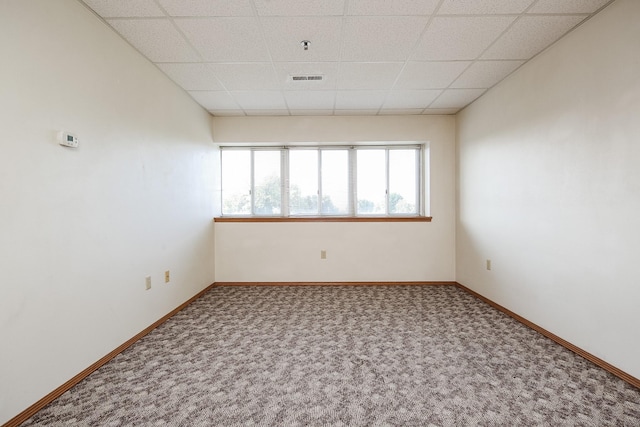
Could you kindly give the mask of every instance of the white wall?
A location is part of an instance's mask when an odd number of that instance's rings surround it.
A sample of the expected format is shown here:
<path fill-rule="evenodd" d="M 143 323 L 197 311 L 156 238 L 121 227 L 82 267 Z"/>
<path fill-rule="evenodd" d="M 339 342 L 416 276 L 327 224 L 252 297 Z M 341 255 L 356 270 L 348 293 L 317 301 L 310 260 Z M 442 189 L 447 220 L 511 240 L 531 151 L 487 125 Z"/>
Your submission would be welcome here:
<path fill-rule="evenodd" d="M 504 81 L 458 115 L 458 166 L 457 281 L 640 379 L 640 326 L 638 258 L 640 254 L 640 76 L 640 2 L 636 0 L 618 0 Z M 492 259 L 492 271 L 485 270 L 485 259 Z"/>
<path fill-rule="evenodd" d="M 14 416 L 213 282 L 213 147 L 209 115 L 76 0 L 3 0 L 0 4 L 0 149 L 0 343 L 0 425 Z M 75 131 L 81 140 L 79 149 L 62 148 L 54 141 L 55 130 Z M 154 288 L 145 292 L 144 277 L 151 274 Z M 172 271 L 172 283 L 163 284 L 163 271 Z"/>
<path fill-rule="evenodd" d="M 261 282 L 334 281 L 454 281 L 455 177 L 455 120 L 453 116 L 357 117 L 345 116 L 322 117 L 221 117 L 213 119 L 214 140 L 218 143 L 324 143 L 374 141 L 428 141 L 430 146 L 431 223 L 216 223 L 216 281 L 257 281 Z M 320 250 L 327 250 L 327 260 L 320 260 Z"/>

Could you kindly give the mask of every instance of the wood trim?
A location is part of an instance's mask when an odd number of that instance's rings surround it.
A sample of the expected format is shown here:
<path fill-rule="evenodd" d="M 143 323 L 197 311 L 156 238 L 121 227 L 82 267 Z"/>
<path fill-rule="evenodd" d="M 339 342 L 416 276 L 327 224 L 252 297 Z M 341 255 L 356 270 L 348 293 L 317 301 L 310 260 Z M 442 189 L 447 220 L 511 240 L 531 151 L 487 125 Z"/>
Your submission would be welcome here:
<path fill-rule="evenodd" d="M 85 378 L 160 325 L 212 288 L 222 286 L 386 286 L 390 285 L 409 286 L 438 285 L 449 286 L 454 285 L 527 326 L 621 379 L 640 389 L 640 380 L 603 360 L 589 353 L 491 300 L 457 282 L 444 281 L 440 282 L 406 281 L 408 282 L 216 282 L 210 285 L 157 321 L 100 359 L 4 424 L 2 427 L 17 427 L 31 417 L 45 406 L 53 401 Z"/>
<path fill-rule="evenodd" d="M 387 282 L 389 281 L 361 282 L 352 281 L 350 282 L 215 282 L 214 286 L 218 287 L 227 286 L 426 286 L 455 286 L 457 282 L 450 282 L 444 281 L 440 282 L 414 281 L 401 281 Z"/>
<path fill-rule="evenodd" d="M 211 284 L 191 298 L 134 336 L 66 382 L 51 392 L 3 425 L 2 427 L 17 427 L 35 414 L 41 409 L 50 403 L 77 384 L 93 372 L 105 364 L 156 328 L 215 286 L 215 284 Z"/>
<path fill-rule="evenodd" d="M 433 217 L 421 216 L 397 217 L 332 217 L 326 216 L 328 217 L 215 217 L 213 221 L 223 223 L 227 222 L 238 223 L 255 223 L 266 222 L 270 223 L 289 222 L 431 222 Z"/>
<path fill-rule="evenodd" d="M 457 282 L 454 285 L 488 304 L 548 338 L 560 345 L 589 361 L 619 378 L 640 389 L 640 380 L 605 361 L 578 347 L 521 316 Z"/>

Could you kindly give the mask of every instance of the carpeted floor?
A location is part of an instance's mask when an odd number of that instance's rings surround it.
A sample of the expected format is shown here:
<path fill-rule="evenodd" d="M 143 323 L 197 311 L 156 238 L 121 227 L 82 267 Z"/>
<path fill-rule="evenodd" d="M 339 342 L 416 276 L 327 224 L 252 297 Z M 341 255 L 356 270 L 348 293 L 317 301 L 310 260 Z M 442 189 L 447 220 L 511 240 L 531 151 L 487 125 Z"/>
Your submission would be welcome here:
<path fill-rule="evenodd" d="M 454 286 L 304 287 L 223 287 L 213 289 L 28 420 L 23 426 L 49 425 L 100 426 L 488 426 L 640 426 L 640 391 L 455 287 Z"/>

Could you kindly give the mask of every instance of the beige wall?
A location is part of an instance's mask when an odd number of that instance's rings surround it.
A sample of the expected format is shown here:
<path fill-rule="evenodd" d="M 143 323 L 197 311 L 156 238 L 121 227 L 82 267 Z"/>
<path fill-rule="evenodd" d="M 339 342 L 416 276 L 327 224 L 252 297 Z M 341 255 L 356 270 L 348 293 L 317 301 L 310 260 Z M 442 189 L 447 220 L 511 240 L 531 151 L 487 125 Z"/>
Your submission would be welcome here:
<path fill-rule="evenodd" d="M 3 0 L 0 4 L 0 148 L 0 266 L 0 424 L 13 417 L 214 281 L 213 260 L 213 148 L 209 115 L 76 0 Z M 55 140 L 55 131 L 62 129 L 78 133 L 79 149 L 62 148 Z M 168 286 L 162 281 L 165 269 L 172 271 L 172 282 Z M 153 289 L 145 292 L 144 277 L 152 275 Z"/>
<path fill-rule="evenodd" d="M 0 257 L 2 268 L 0 299 L 0 424 L 12 417 L 214 281 L 458 281 L 639 378 L 640 343 L 635 328 L 640 323 L 638 275 L 634 268 L 640 248 L 640 171 L 640 120 L 640 54 L 640 1 L 620 0 L 525 66 L 458 116 L 458 195 L 456 201 L 456 119 L 450 116 L 213 118 L 213 138 L 208 114 L 75 0 L 7 0 L 0 3 L 0 145 L 4 151 L 0 159 Z M 418 140 L 430 142 L 430 223 L 315 223 L 239 224 L 210 222 L 220 202 L 217 155 L 211 139 L 218 143 L 315 143 Z M 81 146 L 75 150 L 60 147 L 53 137 L 60 128 L 78 133 Z M 153 290 L 144 291 L 144 276 L 153 276 Z M 161 283 L 165 269 L 172 270 L 172 284 Z M 484 270 L 486 258 L 493 260 L 493 271 Z M 319 260 L 322 249 L 327 250 L 328 260 Z"/>
<path fill-rule="evenodd" d="M 637 328 L 640 323 L 640 284 L 637 266 L 640 253 L 640 60 L 640 1 L 618 0 L 490 91 L 458 116 L 458 171 L 457 280 L 467 286 L 640 379 L 640 341 Z M 485 270 L 485 259 L 492 259 L 492 271 Z"/>
<path fill-rule="evenodd" d="M 330 116 L 326 117 L 283 117 L 213 118 L 213 127 L 215 143 L 324 143 L 374 141 L 428 141 L 430 149 L 430 214 L 434 217 L 431 223 L 216 223 L 216 281 L 454 281 L 454 235 L 455 219 L 454 190 L 455 120 L 453 116 L 353 117 Z M 320 250 L 327 250 L 327 260 L 320 260 Z"/>

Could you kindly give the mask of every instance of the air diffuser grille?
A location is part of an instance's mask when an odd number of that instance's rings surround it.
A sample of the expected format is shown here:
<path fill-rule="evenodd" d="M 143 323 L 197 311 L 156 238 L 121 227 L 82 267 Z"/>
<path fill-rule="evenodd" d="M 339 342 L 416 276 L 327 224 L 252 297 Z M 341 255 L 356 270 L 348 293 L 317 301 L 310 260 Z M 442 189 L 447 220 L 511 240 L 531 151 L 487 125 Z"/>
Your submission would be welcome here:
<path fill-rule="evenodd" d="M 291 78 L 294 81 L 319 81 L 323 80 L 323 75 L 292 75 Z"/>

